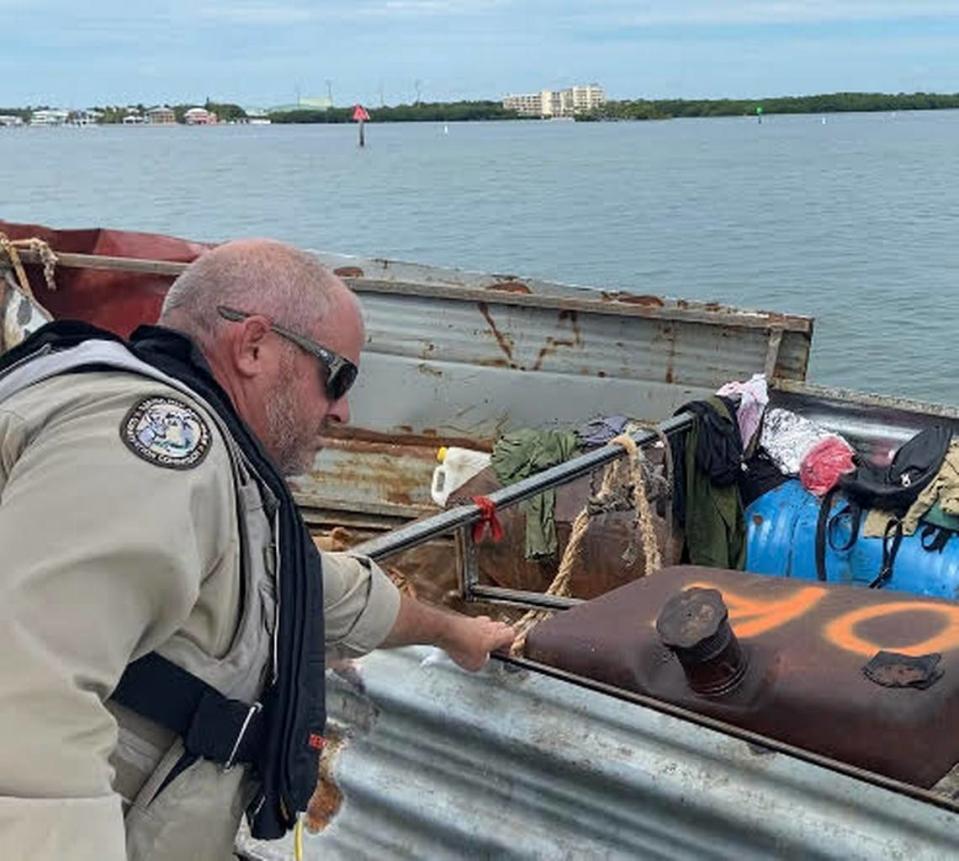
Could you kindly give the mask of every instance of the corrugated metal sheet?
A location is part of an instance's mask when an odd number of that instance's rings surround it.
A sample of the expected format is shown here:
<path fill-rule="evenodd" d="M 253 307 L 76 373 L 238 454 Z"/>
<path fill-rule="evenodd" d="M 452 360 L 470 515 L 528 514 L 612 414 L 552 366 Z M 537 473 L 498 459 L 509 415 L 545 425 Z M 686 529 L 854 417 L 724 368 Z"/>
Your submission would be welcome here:
<path fill-rule="evenodd" d="M 339 680 L 329 688 L 332 723 L 346 740 L 329 759 L 325 794 L 315 797 L 314 816 L 331 816 L 325 831 L 305 837 L 306 859 L 584 858 L 743 859 L 760 858 L 941 859 L 959 854 L 959 813 L 737 739 L 692 723 L 534 672 L 495 665 L 481 675 L 466 674 L 424 648 L 375 653 L 362 660 L 354 684 Z M 291 840 L 259 845 L 246 839 L 243 850 L 255 858 L 291 859 Z"/>
<path fill-rule="evenodd" d="M 372 514 L 395 514 L 412 518 L 435 509 L 429 494 L 432 472 L 437 463 L 436 452 L 439 442 L 427 439 L 407 438 L 369 440 L 359 435 L 334 437 L 326 440 L 317 471 L 311 475 L 296 478 L 292 482 L 302 504 L 311 507 L 334 507 L 350 511 Z"/>

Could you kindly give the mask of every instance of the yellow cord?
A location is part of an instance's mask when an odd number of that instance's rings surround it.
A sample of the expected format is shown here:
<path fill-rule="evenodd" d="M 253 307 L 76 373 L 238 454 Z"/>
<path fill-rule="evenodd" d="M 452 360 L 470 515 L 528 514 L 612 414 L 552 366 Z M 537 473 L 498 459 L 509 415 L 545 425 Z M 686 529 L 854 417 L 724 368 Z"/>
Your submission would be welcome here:
<path fill-rule="evenodd" d="M 302 861 L 303 855 L 303 817 L 298 815 L 294 830 L 294 853 L 295 861 Z"/>

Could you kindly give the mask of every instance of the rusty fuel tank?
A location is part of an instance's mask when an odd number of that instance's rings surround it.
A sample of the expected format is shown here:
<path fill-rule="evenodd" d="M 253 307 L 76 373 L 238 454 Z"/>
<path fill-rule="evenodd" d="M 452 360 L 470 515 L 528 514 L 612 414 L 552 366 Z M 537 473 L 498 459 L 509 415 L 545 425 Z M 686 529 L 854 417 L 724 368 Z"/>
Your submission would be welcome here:
<path fill-rule="evenodd" d="M 932 787 L 959 759 L 959 603 L 836 584 L 804 584 L 740 572 L 684 566 L 668 568 L 557 615 L 531 630 L 525 654 L 534 660 L 631 691 L 649 695 L 790 744 L 921 787 Z"/>

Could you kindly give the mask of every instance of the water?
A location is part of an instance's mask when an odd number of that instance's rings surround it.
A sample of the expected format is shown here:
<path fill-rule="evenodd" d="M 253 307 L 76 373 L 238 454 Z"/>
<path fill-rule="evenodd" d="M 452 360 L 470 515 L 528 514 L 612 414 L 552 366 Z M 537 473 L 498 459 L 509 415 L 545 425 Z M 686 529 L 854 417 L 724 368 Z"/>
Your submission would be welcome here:
<path fill-rule="evenodd" d="M 956 404 L 959 396 L 951 366 L 959 311 L 959 167 L 959 111 L 888 114 L 809 116 L 686 120 L 650 123 L 578 124 L 564 122 L 447 124 L 368 125 L 366 150 L 357 149 L 354 126 L 168 128 L 0 129 L 0 159 L 5 177 L 0 217 L 64 227 L 104 226 L 164 232 L 207 241 L 263 234 L 326 250 L 417 261 L 814 315 L 817 319 L 810 375 L 816 382 Z"/>

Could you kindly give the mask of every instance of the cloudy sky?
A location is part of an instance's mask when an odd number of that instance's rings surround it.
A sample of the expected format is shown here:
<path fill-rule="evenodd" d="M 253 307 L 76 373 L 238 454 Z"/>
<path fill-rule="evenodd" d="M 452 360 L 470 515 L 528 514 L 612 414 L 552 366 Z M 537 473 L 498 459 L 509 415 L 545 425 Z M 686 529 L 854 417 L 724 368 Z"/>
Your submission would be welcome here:
<path fill-rule="evenodd" d="M 847 90 L 959 92 L 959 3 L 954 0 L 501 0 L 141 0 L 0 0 L 4 37 L 0 60 L 0 107 L 42 103 L 76 107 L 103 103 L 199 101 L 208 96 L 249 106 L 270 106 L 332 91 L 335 103 L 396 103 L 415 99 L 498 98 L 505 94 L 593 81 L 603 84 L 611 97 L 752 97 Z"/>

